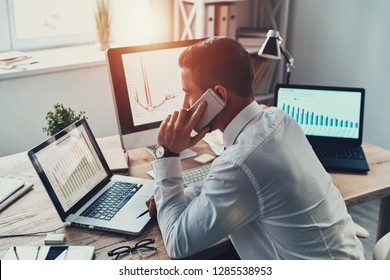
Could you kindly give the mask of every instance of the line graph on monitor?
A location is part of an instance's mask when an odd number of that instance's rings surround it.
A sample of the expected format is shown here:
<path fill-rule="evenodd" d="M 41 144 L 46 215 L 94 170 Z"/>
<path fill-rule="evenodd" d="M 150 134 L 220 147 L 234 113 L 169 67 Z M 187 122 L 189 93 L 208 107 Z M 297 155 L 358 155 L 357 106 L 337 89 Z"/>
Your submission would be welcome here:
<path fill-rule="evenodd" d="M 172 64 L 172 56 L 178 56 L 171 50 L 166 50 L 167 53 L 163 56 L 154 52 L 143 53 L 142 55 L 136 54 L 130 54 L 123 58 L 126 76 L 127 86 L 130 102 L 131 111 L 134 125 L 139 125 L 161 121 L 169 114 L 176 110 L 180 109 L 183 103 L 184 95 L 182 89 L 180 75 L 180 70 L 179 66 L 175 67 L 166 67 L 167 63 Z"/>

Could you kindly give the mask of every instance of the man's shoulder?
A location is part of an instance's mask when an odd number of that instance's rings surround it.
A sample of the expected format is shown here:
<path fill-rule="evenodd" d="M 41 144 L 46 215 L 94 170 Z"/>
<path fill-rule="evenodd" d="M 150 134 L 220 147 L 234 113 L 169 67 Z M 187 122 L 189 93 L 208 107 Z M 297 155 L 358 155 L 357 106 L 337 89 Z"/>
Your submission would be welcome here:
<path fill-rule="evenodd" d="M 282 110 L 281 109 L 274 106 L 270 106 L 266 108 L 264 108 L 264 111 L 263 109 L 265 115 L 268 116 L 284 116 L 282 117 L 286 116 L 286 113 Z"/>
<path fill-rule="evenodd" d="M 249 124 L 249 125 L 240 132 L 244 134 L 247 133 L 253 133 L 262 135 L 264 137 L 270 133 L 279 126 L 282 121 L 288 116 L 281 109 L 271 106 L 273 107 L 269 107 L 262 111 L 262 113 L 257 115 Z"/>

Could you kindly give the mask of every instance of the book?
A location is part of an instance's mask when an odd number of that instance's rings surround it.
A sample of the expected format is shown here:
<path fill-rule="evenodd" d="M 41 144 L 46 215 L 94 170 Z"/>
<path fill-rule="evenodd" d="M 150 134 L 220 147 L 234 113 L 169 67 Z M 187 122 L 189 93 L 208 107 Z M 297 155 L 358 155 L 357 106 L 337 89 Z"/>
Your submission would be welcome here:
<path fill-rule="evenodd" d="M 2 260 L 92 260 L 94 256 L 95 246 L 10 246 Z"/>
<path fill-rule="evenodd" d="M 260 48 L 265 41 L 267 37 L 267 35 L 268 29 L 259 28 L 245 27 L 240 27 L 237 31 L 237 40 L 248 52 L 252 54 L 257 53 L 260 49 Z"/>
<path fill-rule="evenodd" d="M 206 27 L 205 33 L 206 37 L 210 37 L 214 36 L 215 32 L 215 5 L 206 5 Z"/>
<path fill-rule="evenodd" d="M 264 42 L 265 42 L 266 38 L 267 37 L 240 37 L 236 40 L 240 43 L 245 47 L 257 47 L 258 49 L 258 51 Z"/>
<path fill-rule="evenodd" d="M 229 16 L 229 5 L 224 5 L 220 4 L 222 5 L 216 5 L 215 16 L 215 35 L 220 36 L 228 36 Z"/>
<path fill-rule="evenodd" d="M 228 22 L 228 32 L 227 36 L 228 36 L 231 38 L 236 39 L 237 21 L 237 5 L 233 4 L 231 4 L 230 6 L 229 4 Z"/>
<path fill-rule="evenodd" d="M 4 178 L 0 177 L 0 212 L 9 206 L 25 194 L 32 189 L 33 185 L 34 184 L 24 182 L 23 180 Z"/>
<path fill-rule="evenodd" d="M 240 27 L 239 29 L 238 27 L 236 34 L 237 38 L 240 37 L 263 37 L 265 38 L 269 29 L 267 28 L 246 27 L 245 27 Z"/>

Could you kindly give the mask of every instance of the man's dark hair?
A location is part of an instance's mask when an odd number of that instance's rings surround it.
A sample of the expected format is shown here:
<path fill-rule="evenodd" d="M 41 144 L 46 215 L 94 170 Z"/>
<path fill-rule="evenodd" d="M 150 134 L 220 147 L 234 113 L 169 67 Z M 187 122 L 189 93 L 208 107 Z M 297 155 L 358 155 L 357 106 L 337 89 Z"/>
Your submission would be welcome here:
<path fill-rule="evenodd" d="M 241 96 L 246 97 L 253 96 L 253 91 L 252 84 L 254 76 L 253 64 L 249 54 L 237 41 L 228 37 L 216 36 L 197 43 L 184 50 L 179 59 L 179 66 L 182 68 L 189 68 L 192 72 L 195 83 L 204 91 L 208 88 L 212 88 L 216 85 L 219 84 Z"/>

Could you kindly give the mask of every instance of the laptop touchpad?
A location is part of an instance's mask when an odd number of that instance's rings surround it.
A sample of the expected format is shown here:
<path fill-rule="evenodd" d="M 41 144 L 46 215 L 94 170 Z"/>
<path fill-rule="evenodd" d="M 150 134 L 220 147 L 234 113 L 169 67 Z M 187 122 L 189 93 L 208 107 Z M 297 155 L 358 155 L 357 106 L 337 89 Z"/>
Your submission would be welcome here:
<path fill-rule="evenodd" d="M 148 208 L 146 205 L 146 201 L 150 198 L 146 196 L 139 196 L 133 200 L 129 205 L 129 210 L 131 210 L 133 216 L 133 212 L 136 218 L 137 217 L 145 211 L 149 209 Z M 141 217 L 145 217 L 150 218 L 148 213 L 146 213 L 146 214 Z"/>

